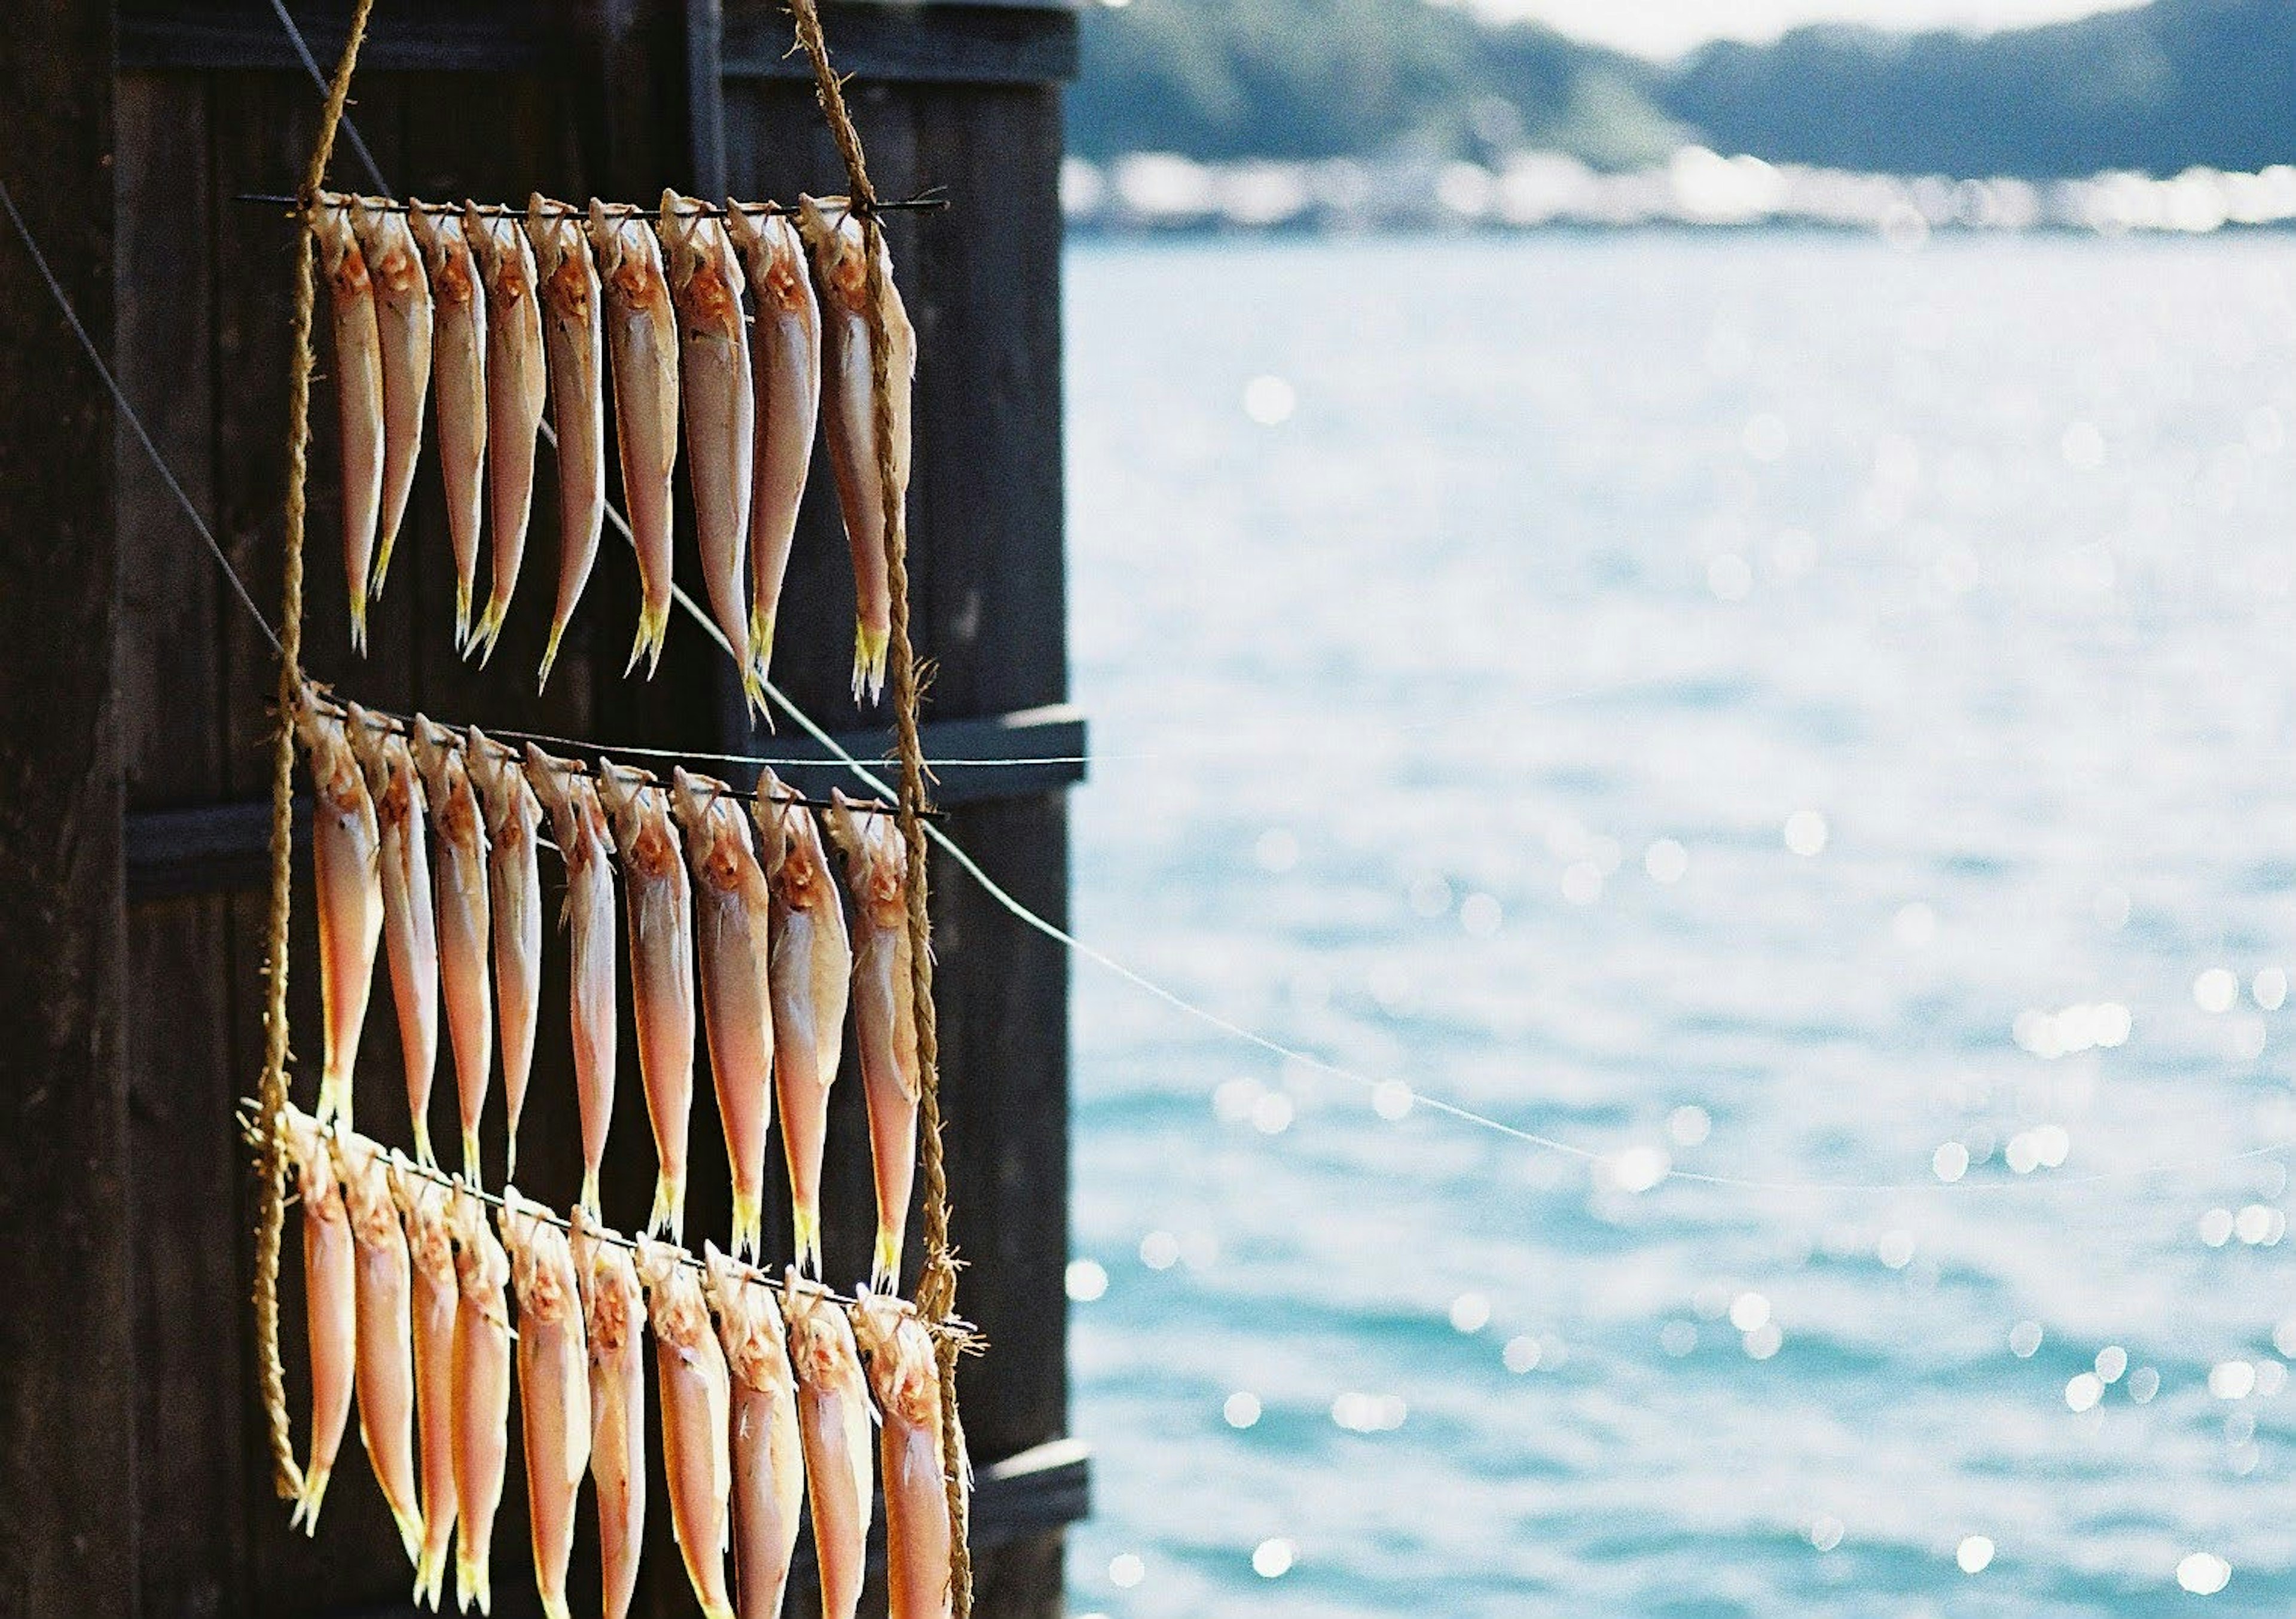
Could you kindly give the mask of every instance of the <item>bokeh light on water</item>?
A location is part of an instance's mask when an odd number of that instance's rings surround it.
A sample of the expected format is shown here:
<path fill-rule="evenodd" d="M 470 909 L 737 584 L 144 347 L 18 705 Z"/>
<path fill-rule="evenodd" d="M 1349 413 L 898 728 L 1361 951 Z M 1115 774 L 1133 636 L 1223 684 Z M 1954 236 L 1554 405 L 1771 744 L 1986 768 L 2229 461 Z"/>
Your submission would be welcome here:
<path fill-rule="evenodd" d="M 1072 1537 L 1072 1607 L 1119 1618 L 1224 1614 L 2088 1615 L 2296 1609 L 2286 1166 L 2247 1149 L 2296 1136 L 2286 981 L 2296 934 L 2296 253 L 2282 240 L 1946 241 L 1905 254 L 1861 238 L 1531 240 L 1089 247 L 1070 259 L 1075 684 L 1106 757 L 1075 801 L 1076 919 L 1085 936 L 1218 1013 L 1387 1083 L 1371 1089 L 1232 1043 L 1078 964 L 1074 1427 L 1096 1446 L 1095 1518 Z M 1443 1101 L 1583 1146 L 1584 1162 L 1470 1129 Z M 1898 1194 L 1744 1190 L 1705 1176 L 1906 1187 Z"/>

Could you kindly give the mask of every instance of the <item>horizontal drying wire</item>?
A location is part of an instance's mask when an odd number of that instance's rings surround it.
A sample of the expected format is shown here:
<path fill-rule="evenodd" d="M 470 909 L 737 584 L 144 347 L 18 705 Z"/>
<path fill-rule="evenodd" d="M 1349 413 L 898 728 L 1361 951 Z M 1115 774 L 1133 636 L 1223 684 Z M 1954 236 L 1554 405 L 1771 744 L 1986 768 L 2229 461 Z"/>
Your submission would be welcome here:
<path fill-rule="evenodd" d="M 532 209 L 514 204 L 439 202 L 428 203 L 373 196 L 347 196 L 343 201 L 368 212 L 446 214 L 462 214 L 467 207 L 487 217 L 525 218 Z M 674 210 L 681 216 L 724 217 L 735 213 L 748 217 L 770 215 L 795 218 L 802 211 L 795 205 L 775 203 L 732 203 L 729 207 L 689 198 Z M 941 211 L 950 205 L 937 187 L 907 199 L 881 201 L 872 209 L 857 209 L 848 202 L 841 205 L 845 212 Z M 299 199 L 284 193 L 237 193 L 234 202 L 292 208 L 299 206 Z M 623 203 L 603 204 L 611 216 L 624 218 L 662 217 L 663 209 Z"/>
<path fill-rule="evenodd" d="M 1241 1043 L 1382 1095 L 1403 1082 L 1379 1079 L 1262 1034 L 1185 998 L 1034 912 L 1003 887 L 939 826 L 927 824 L 926 835 L 999 906 L 1024 925 L 1169 1007 Z M 2155 1162 L 2084 1175 L 2000 1182 L 1839 1182 L 1755 1178 L 1674 1169 L 1668 1179 L 1759 1193 L 1863 1195 L 2036 1193 L 2213 1169 L 2296 1151 L 2296 1140 L 2284 1140 L 2221 1156 Z M 0 196 L 12 224 L 111 395 L 250 615 L 276 645 L 276 638 L 94 347 L 2 183 Z M 1414 1104 L 1503 1138 L 1586 1162 L 1599 1163 L 1609 1154 L 1513 1125 L 1406 1084 L 1400 1093 Z M 791 719 L 857 779 L 883 796 L 893 789 L 769 681 L 767 695 Z M 730 655 L 732 650 L 708 615 L 683 587 L 675 587 L 675 599 Z M 750 756 L 632 749 L 631 754 L 751 763 Z M 610 503 L 606 513 L 627 539 L 631 535 L 626 519 Z M 316 72 L 297 31 L 296 46 Z M 365 158 L 378 190 L 384 182 Z M 826 760 L 789 760 L 790 764 L 820 765 Z M 562 740 L 545 738 L 558 746 L 582 746 Z"/>

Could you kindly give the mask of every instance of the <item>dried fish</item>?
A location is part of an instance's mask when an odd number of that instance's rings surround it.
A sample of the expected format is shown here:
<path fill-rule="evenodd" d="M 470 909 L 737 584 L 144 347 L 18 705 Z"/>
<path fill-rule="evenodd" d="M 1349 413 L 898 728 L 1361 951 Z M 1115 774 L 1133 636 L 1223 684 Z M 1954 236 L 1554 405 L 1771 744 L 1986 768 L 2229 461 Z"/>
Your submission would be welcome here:
<path fill-rule="evenodd" d="M 434 316 L 432 294 L 407 217 L 382 199 L 359 198 L 352 208 L 352 224 L 373 286 L 381 363 L 384 430 L 380 527 L 371 572 L 369 597 L 379 601 L 410 495 L 420 452 L 432 360 Z"/>
<path fill-rule="evenodd" d="M 380 837 L 375 810 L 340 718 L 307 700 L 299 707 L 295 721 L 308 750 L 315 792 L 312 841 L 320 927 L 320 973 L 324 1018 L 324 1051 L 316 1116 L 321 1124 L 351 1117 L 355 1060 L 368 1004 L 384 912 L 380 866 Z"/>
<path fill-rule="evenodd" d="M 352 198 L 321 192 L 313 217 L 320 266 L 328 286 L 334 343 L 339 416 L 344 558 L 349 601 L 351 645 L 357 652 L 365 651 L 369 579 L 382 495 L 385 444 L 382 362 L 373 284 L 351 224 Z"/>
<path fill-rule="evenodd" d="M 412 1330 L 413 1283 L 409 1247 L 397 1211 L 381 1149 L 366 1138 L 346 1132 L 333 1137 L 333 1161 L 347 1207 L 355 1257 L 356 1343 L 356 1391 L 362 1441 L 411 1563 L 420 1569 L 424 1528 L 417 1488 L 414 1432 L 416 1390 Z"/>
<path fill-rule="evenodd" d="M 736 1255 L 757 1256 L 759 1252 L 767 1138 L 770 1128 L 774 1042 L 769 970 L 769 888 L 753 852 L 749 822 L 726 783 L 676 771 L 671 807 L 684 833 L 695 895 L 696 950 L 710 1064 L 731 1169 L 734 1200 L 733 1248 Z"/>
<path fill-rule="evenodd" d="M 554 837 L 565 863 L 568 888 L 562 921 L 570 938 L 570 1010 L 573 1054 L 585 1168 L 579 1205 L 594 1217 L 600 1213 L 598 1178 L 611 1124 L 616 1079 L 618 1026 L 612 864 L 607 823 L 591 781 L 528 744 L 525 775 L 550 809 Z"/>
<path fill-rule="evenodd" d="M 793 1378 L 782 1316 L 766 1283 L 709 1247 L 705 1291 L 717 1312 L 732 1382 L 732 1472 L 736 1605 L 739 1619 L 776 1619 L 781 1612 L 799 1533 L 806 1477 Z"/>
<path fill-rule="evenodd" d="M 756 434 L 750 520 L 751 599 L 750 634 L 752 669 L 745 678 L 756 707 L 765 712 L 762 684 L 769 674 L 776 614 L 808 470 L 820 405 L 822 366 L 821 316 L 801 239 L 792 221 L 780 215 L 747 212 L 730 206 L 726 226 L 742 255 L 757 313 L 751 350 Z"/>
<path fill-rule="evenodd" d="M 800 197 L 800 229 L 813 252 L 824 307 L 825 433 L 855 570 L 857 611 L 853 693 L 875 699 L 882 691 L 890 628 L 889 519 L 880 478 L 867 304 L 869 278 L 865 230 L 845 199 Z M 892 275 L 882 233 L 877 239 L 889 351 L 887 367 L 895 494 L 905 498 L 910 471 L 912 394 L 916 356 L 915 336 Z"/>
<path fill-rule="evenodd" d="M 645 1402 L 642 1335 L 645 1318 L 639 1279 L 632 1258 L 609 1231 L 594 1226 L 578 1206 L 571 1218 L 570 1248 L 585 1307 L 592 1419 L 591 1475 L 595 1485 L 602 1557 L 603 1619 L 626 1619 L 633 1599 L 644 1538 L 646 1486 L 644 1439 Z"/>
<path fill-rule="evenodd" d="M 480 280 L 462 215 L 432 209 L 416 201 L 406 218 L 423 255 L 434 303 L 432 383 L 437 406 L 437 436 L 457 585 L 455 646 L 465 649 L 471 634 L 471 613 L 483 523 L 485 465 L 488 428 L 486 378 L 487 312 Z"/>
<path fill-rule="evenodd" d="M 378 822 L 385 944 L 395 1001 L 409 1107 L 418 1160 L 435 1165 L 428 1128 L 429 1103 L 436 1065 L 439 1013 L 439 961 L 422 795 L 405 737 L 377 726 L 367 713 L 355 703 L 348 705 L 348 737 L 365 774 Z"/>
<path fill-rule="evenodd" d="M 510 1255 L 518 1305 L 517 1370 L 529 1508 L 538 1595 L 547 1619 L 569 1619 L 566 1586 L 573 1546 L 576 1505 L 592 1442 L 588 1355 L 578 1282 L 566 1235 L 512 1189 L 506 1190 L 500 1224 Z"/>
<path fill-rule="evenodd" d="M 647 1289 L 662 1411 L 664 1465 L 675 1533 L 691 1583 L 708 1619 L 733 1619 L 734 1610 L 726 1594 L 723 1550 L 727 1534 L 731 1489 L 729 1382 L 726 1360 L 714 1333 L 695 1272 L 677 1249 L 645 1238 L 640 1240 L 636 1267 Z"/>
<path fill-rule="evenodd" d="M 909 1305 L 887 1296 L 862 1298 L 851 1310 L 851 1320 L 882 1418 L 880 1445 L 885 1500 L 890 1619 L 950 1619 L 953 1599 L 951 1577 L 952 1525 L 946 1487 L 946 1453 L 942 1443 L 939 1372 L 931 1337 Z M 958 1430 L 960 1479 L 969 1495 L 970 1468 Z"/>
<path fill-rule="evenodd" d="M 511 1272 L 507 1257 L 488 1225 L 484 1204 L 466 1189 L 455 1189 L 449 1206 L 449 1225 L 454 1237 L 460 1293 L 453 1351 L 453 1443 L 459 1513 L 455 1554 L 458 1608 L 467 1609 L 475 1601 L 482 1615 L 490 1611 L 489 1563 L 493 1529 L 507 1468 L 512 1342 L 505 1285 Z"/>
<path fill-rule="evenodd" d="M 667 1231 L 680 1239 L 686 1185 L 695 1019 L 691 892 L 678 838 L 651 773 L 600 761 L 598 793 L 611 826 L 624 876 L 639 1061 L 659 1161 L 657 1185 L 647 1234 Z"/>
<path fill-rule="evenodd" d="M 295 1174 L 298 1197 L 303 1211 L 303 1253 L 312 1402 L 310 1446 L 291 1521 L 313 1535 L 349 1415 L 356 1380 L 357 1321 L 356 1263 L 348 1217 L 321 1124 L 291 1106 L 283 1122 L 285 1151 Z"/>
<path fill-rule="evenodd" d="M 708 598 L 713 617 L 745 675 L 750 670 L 749 617 L 743 582 L 745 546 L 751 496 L 754 413 L 746 319 L 742 308 L 744 276 L 722 220 L 701 211 L 706 205 L 666 190 L 660 206 L 660 233 L 668 259 L 669 283 L 678 323 L 686 449 Z"/>
<path fill-rule="evenodd" d="M 534 194 L 526 225 L 537 258 L 553 419 L 556 432 L 560 495 L 562 563 L 554 614 L 537 683 L 545 685 L 566 628 L 591 574 L 603 523 L 605 500 L 603 335 L 600 278 L 581 225 L 580 209 Z"/>
<path fill-rule="evenodd" d="M 494 1013 L 490 958 L 492 926 L 485 814 L 454 733 L 418 715 L 413 725 L 412 752 L 425 785 L 439 839 L 433 868 L 433 895 L 445 1016 L 455 1060 L 460 1118 L 474 1132 L 489 1082 L 493 1052 Z M 466 1166 L 476 1162 L 465 1134 Z"/>
<path fill-rule="evenodd" d="M 496 992 L 507 1125 L 507 1179 L 516 1173 L 518 1132 L 531 1071 L 539 1013 L 543 917 L 537 840 L 543 811 L 514 755 L 471 727 L 466 736 L 465 762 L 487 812 Z M 477 1182 L 479 1109 L 466 1100 L 463 1125 L 466 1175 Z"/>
<path fill-rule="evenodd" d="M 916 1165 L 921 1083 L 911 945 L 906 902 L 909 854 L 898 824 L 890 814 L 861 812 L 840 792 L 833 791 L 828 829 L 845 858 L 856 926 L 852 997 L 855 1029 L 870 1124 L 878 1220 L 871 1286 L 881 1290 L 897 1286 Z"/>
<path fill-rule="evenodd" d="M 474 204 L 465 204 L 464 225 L 486 289 L 488 350 L 485 363 L 490 460 L 489 501 L 493 543 L 489 597 L 470 643 L 486 662 L 499 638 L 521 567 L 530 514 L 537 440 L 546 390 L 545 362 L 535 259 L 525 234 L 512 217 L 485 214 Z"/>
<path fill-rule="evenodd" d="M 412 1272 L 413 1345 L 422 1491 L 422 1543 L 416 1560 L 414 1602 L 438 1607 L 458 1509 L 455 1468 L 453 1378 L 455 1328 L 460 1295 L 448 1221 L 449 1188 L 410 1169 L 403 1159 L 393 1161 L 388 1173 L 407 1240 Z"/>
<path fill-rule="evenodd" d="M 866 1543 L 873 1493 L 870 1438 L 871 1404 L 853 1334 L 843 1311 L 817 1288 L 807 1286 L 792 1271 L 784 1298 L 821 1589 L 822 1619 L 854 1619 L 865 1574 Z"/>
<path fill-rule="evenodd" d="M 678 349 L 676 322 L 656 237 L 635 209 L 591 201 L 588 226 L 603 285 L 612 357 L 617 431 L 624 494 L 641 576 L 642 601 L 638 631 L 625 673 L 646 656 L 649 676 L 661 652 L 672 599 L 673 476 L 678 423 Z"/>
<path fill-rule="evenodd" d="M 851 956 L 842 908 L 815 821 L 768 769 L 761 776 L 750 813 L 758 830 L 761 863 L 770 886 L 770 982 L 775 1050 L 775 1074 L 792 1200 L 796 1256 L 800 1266 L 817 1277 L 821 1271 L 820 1190 L 830 1090 L 837 1076 L 851 976 Z"/>

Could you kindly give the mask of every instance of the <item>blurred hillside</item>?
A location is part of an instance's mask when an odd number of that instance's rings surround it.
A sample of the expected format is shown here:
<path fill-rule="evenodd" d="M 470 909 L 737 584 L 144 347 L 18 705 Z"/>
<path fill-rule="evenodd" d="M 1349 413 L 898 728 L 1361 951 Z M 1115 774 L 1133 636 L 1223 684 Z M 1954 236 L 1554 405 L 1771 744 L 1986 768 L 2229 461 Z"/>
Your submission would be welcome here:
<path fill-rule="evenodd" d="M 1602 170 L 1636 169 L 1689 142 L 1773 161 L 1874 172 L 2054 177 L 2130 168 L 2166 176 L 2195 165 L 2249 170 L 2296 159 L 2296 6 L 2288 0 L 2161 0 L 2135 11 L 1984 37 L 1832 27 L 1799 29 L 1769 46 L 1720 43 L 1664 66 L 1577 42 L 1538 26 L 1482 24 L 1466 11 L 1411 0 L 1132 0 L 1120 7 L 1092 6 L 1085 20 L 1085 74 L 1069 100 L 1071 150 L 1091 159 L 1160 151 L 1205 161 L 1337 157 L 1490 159 L 1529 147 L 1566 153 Z"/>

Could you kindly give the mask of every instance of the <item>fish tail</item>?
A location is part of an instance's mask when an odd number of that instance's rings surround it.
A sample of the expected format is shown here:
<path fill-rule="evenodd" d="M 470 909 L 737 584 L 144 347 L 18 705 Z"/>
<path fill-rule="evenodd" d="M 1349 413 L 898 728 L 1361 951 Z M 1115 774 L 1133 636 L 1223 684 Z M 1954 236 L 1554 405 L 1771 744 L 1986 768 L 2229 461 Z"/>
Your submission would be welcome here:
<path fill-rule="evenodd" d="M 366 624 L 367 598 L 365 581 L 353 580 L 349 586 L 350 641 L 353 650 L 364 656 L 367 644 Z"/>
<path fill-rule="evenodd" d="M 505 1180 L 506 1183 L 514 1182 L 516 1176 L 518 1141 L 514 1123 L 507 1135 Z"/>
<path fill-rule="evenodd" d="M 822 1271 L 820 1217 L 818 1208 L 801 1204 L 793 1208 L 794 1245 L 797 1262 L 800 1270 L 817 1279 Z"/>
<path fill-rule="evenodd" d="M 414 1141 L 417 1163 L 424 1168 L 435 1170 L 439 1167 L 433 1149 L 426 1120 L 418 1116 L 414 1122 Z"/>
<path fill-rule="evenodd" d="M 378 602 L 382 596 L 385 581 L 395 546 L 396 532 L 381 536 L 373 560 L 367 591 L 368 600 Z"/>
<path fill-rule="evenodd" d="M 480 1152 L 477 1129 L 466 1126 L 462 1134 L 463 1173 L 474 1190 L 481 1187 Z"/>
<path fill-rule="evenodd" d="M 888 632 L 873 632 L 865 623 L 857 618 L 852 688 L 855 701 L 861 701 L 865 692 L 873 703 L 881 696 L 884 680 L 890 637 Z"/>
<path fill-rule="evenodd" d="M 545 1595 L 541 1598 L 542 1609 L 546 1619 L 570 1619 L 570 1611 L 565 1598 L 562 1594 L 557 1596 Z"/>
<path fill-rule="evenodd" d="M 754 1195 L 746 1195 L 738 1190 L 734 1192 L 732 1242 L 734 1256 L 754 1261 L 760 1255 L 762 1216 L 760 1198 Z"/>
<path fill-rule="evenodd" d="M 586 1165 L 578 1205 L 585 1213 L 595 1217 L 602 1217 L 599 1194 L 598 1173 L 595 1165 Z"/>
<path fill-rule="evenodd" d="M 315 1116 L 317 1123 L 323 1125 L 340 1118 L 348 1122 L 351 1116 L 351 1078 L 347 1075 L 326 1074 L 323 1078 Z"/>
<path fill-rule="evenodd" d="M 490 599 L 482 611 L 470 646 L 478 652 L 481 669 L 485 667 L 491 658 L 502 628 L 507 605 Z"/>
<path fill-rule="evenodd" d="M 426 1544 L 418 1555 L 413 1599 L 417 1606 L 426 1607 L 436 1612 L 439 1607 L 439 1592 L 443 1583 L 446 1548 L 443 1544 L 434 1547 Z"/>
<path fill-rule="evenodd" d="M 423 1556 L 423 1524 L 419 1513 L 401 1507 L 392 1506 L 392 1514 L 401 1539 L 403 1548 L 412 1565 L 420 1572 Z"/>
<path fill-rule="evenodd" d="M 647 1229 L 647 1235 L 656 1235 L 666 1230 L 670 1232 L 673 1241 L 682 1245 L 683 1206 L 685 1189 L 683 1176 L 674 1176 L 666 1170 L 659 1173 L 653 1205 Z"/>
<path fill-rule="evenodd" d="M 564 619 L 554 621 L 540 667 L 537 682 L 537 694 L 545 688 L 558 653 L 565 626 Z"/>
<path fill-rule="evenodd" d="M 881 1224 L 877 1232 L 871 1281 L 871 1291 L 898 1292 L 903 1242 L 903 1231 Z"/>
<path fill-rule="evenodd" d="M 636 635 L 624 673 L 626 676 L 635 669 L 642 658 L 647 658 L 647 675 L 650 678 L 659 660 L 666 636 L 668 614 L 668 602 L 652 608 L 642 604 Z"/>
<path fill-rule="evenodd" d="M 751 657 L 761 682 L 770 665 L 776 619 L 775 611 L 753 605 L 750 622 L 750 639 Z"/>
<path fill-rule="evenodd" d="M 301 1526 L 308 1537 L 315 1537 L 319 1514 L 331 1476 L 331 1466 L 319 1466 L 306 1473 L 296 1498 L 294 1510 L 291 1517 L 291 1527 Z"/>
<path fill-rule="evenodd" d="M 455 621 L 454 644 L 458 653 L 467 654 L 472 634 L 472 593 L 470 582 L 458 579 L 456 593 Z"/>
<path fill-rule="evenodd" d="M 459 1538 L 456 1551 L 457 1611 L 467 1612 L 475 1601 L 482 1615 L 490 1612 L 490 1595 L 488 1566 L 485 1559 L 474 1555 L 472 1549 Z"/>
<path fill-rule="evenodd" d="M 743 666 L 742 682 L 746 710 L 762 715 L 767 713 L 767 700 L 765 693 L 763 668 L 754 659 Z"/>

